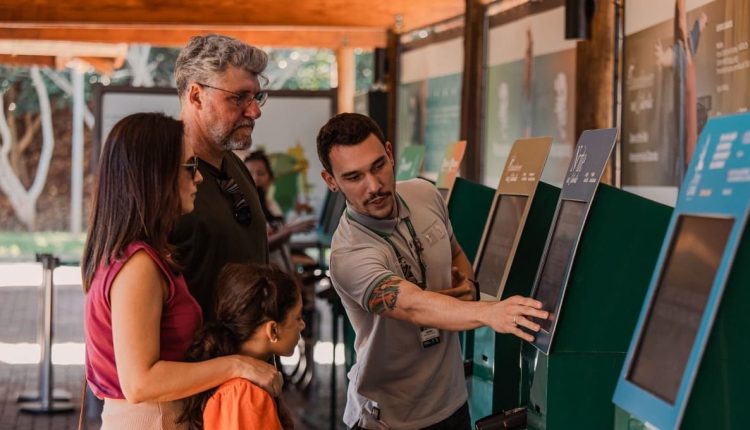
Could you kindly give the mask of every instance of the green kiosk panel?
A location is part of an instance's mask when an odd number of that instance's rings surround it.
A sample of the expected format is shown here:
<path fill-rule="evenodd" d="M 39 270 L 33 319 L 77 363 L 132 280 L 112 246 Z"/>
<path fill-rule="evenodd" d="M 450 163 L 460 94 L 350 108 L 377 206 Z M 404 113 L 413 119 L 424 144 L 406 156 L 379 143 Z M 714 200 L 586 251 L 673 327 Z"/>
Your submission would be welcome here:
<path fill-rule="evenodd" d="M 489 216 L 484 224 L 482 239 L 474 266 L 475 275 L 480 287 L 482 300 L 499 300 L 515 295 L 529 295 L 559 194 L 559 189 L 540 180 L 551 145 L 552 138 L 544 137 L 517 140 L 511 149 L 495 195 Z M 474 421 L 488 415 L 518 406 L 520 369 L 519 360 L 521 341 L 516 337 L 497 334 L 488 327 L 475 330 L 472 374 L 470 388 L 470 410 Z"/>
<path fill-rule="evenodd" d="M 604 429 L 612 427 L 616 409 L 610 400 L 646 290 L 671 214 L 671 208 L 599 182 L 616 140 L 616 129 L 588 130 L 582 134 L 567 173 L 545 248 L 536 276 L 532 296 L 540 300 L 550 313 L 550 319 L 539 322 L 542 327 L 532 344 L 524 343 L 521 356 L 521 403 L 526 409 L 526 426 L 530 429 Z"/>
<path fill-rule="evenodd" d="M 492 189 L 486 186 L 458 177 L 455 181 L 450 199 L 447 204 L 449 216 L 456 239 L 461 246 L 469 261 L 473 263 L 482 237 L 483 227 L 489 213 L 494 193 Z"/>
<path fill-rule="evenodd" d="M 750 354 L 750 340 L 746 328 L 750 319 L 746 310 L 750 299 L 750 244 L 747 222 L 750 211 L 750 113 L 712 118 L 705 127 L 679 195 L 675 209 L 650 286 L 613 399 L 619 407 L 614 426 L 619 430 L 652 428 L 667 429 L 731 429 L 748 427 L 748 391 L 750 376 L 747 359 Z"/>
<path fill-rule="evenodd" d="M 453 185 L 451 195 L 447 205 L 450 219 L 455 237 L 469 260 L 473 263 L 482 237 L 483 227 L 488 215 L 493 198 L 494 193 L 491 188 L 462 178 L 457 176 Z M 474 336 L 474 331 L 467 331 L 460 334 L 463 357 L 465 361 L 470 360 L 473 354 Z"/>

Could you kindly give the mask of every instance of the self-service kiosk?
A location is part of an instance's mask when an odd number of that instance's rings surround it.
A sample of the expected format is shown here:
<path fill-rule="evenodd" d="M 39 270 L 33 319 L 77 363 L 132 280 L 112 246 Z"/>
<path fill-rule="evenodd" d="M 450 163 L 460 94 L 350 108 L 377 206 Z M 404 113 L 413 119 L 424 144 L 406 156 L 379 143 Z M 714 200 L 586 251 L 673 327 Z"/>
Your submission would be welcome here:
<path fill-rule="evenodd" d="M 704 129 L 684 182 L 658 259 L 613 399 L 620 409 L 615 420 L 615 429 L 724 429 L 747 428 L 748 418 L 750 375 L 747 358 L 750 353 L 750 337 L 747 332 L 750 315 L 747 310 L 750 303 L 750 240 L 747 223 L 750 206 L 750 113 L 711 119 Z"/>
<path fill-rule="evenodd" d="M 671 213 L 671 208 L 600 183 L 601 176 L 614 146 L 617 133 L 616 129 L 588 130 L 581 135 L 564 181 L 541 261 L 535 278 L 532 296 L 542 302 L 544 309 L 550 312 L 549 320 L 536 320 L 542 327 L 532 344 L 524 343 L 521 356 L 521 403 L 526 409 L 526 426 L 531 429 L 603 429 L 612 427 L 615 410 L 610 400 L 645 293 Z"/>
<path fill-rule="evenodd" d="M 447 204 L 449 216 L 455 238 L 472 264 L 473 264 L 482 237 L 483 227 L 486 220 L 493 200 L 494 189 L 462 178 L 457 176 L 452 189 L 450 199 Z M 463 359 L 467 367 L 467 374 L 470 373 L 471 358 L 473 354 L 473 348 L 474 331 L 467 331 L 459 333 L 461 343 Z"/>
<path fill-rule="evenodd" d="M 517 140 L 514 144 L 509 154 L 487 218 L 484 223 L 482 238 L 474 265 L 475 276 L 480 288 L 482 300 L 500 300 L 516 295 L 529 296 L 560 190 L 556 187 L 540 181 L 553 139 L 546 137 Z M 518 392 L 520 373 L 519 361 L 521 342 L 518 338 L 497 334 L 489 328 L 481 328 L 474 331 L 473 361 L 470 389 L 470 409 L 474 420 L 504 410 L 518 406 L 519 400 Z"/>

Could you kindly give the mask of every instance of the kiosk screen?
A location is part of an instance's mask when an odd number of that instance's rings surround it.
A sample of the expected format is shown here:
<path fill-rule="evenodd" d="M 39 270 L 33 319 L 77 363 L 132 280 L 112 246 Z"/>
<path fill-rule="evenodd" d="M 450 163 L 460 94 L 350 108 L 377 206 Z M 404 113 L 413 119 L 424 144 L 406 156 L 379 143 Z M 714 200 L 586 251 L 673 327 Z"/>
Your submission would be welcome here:
<path fill-rule="evenodd" d="M 670 250 L 662 270 L 659 283 L 644 324 L 628 375 L 630 381 L 656 396 L 674 404 L 714 281 L 734 220 L 729 218 L 715 218 L 682 215 L 678 220 Z"/>
<path fill-rule="evenodd" d="M 569 264 L 574 254 L 579 231 L 584 219 L 587 203 L 582 201 L 562 200 L 561 207 L 543 265 L 537 288 L 535 289 L 534 298 L 542 302 L 543 309 L 549 311 L 549 320 L 537 320 L 542 329 L 550 333 L 555 325 L 562 299 L 562 292 Z"/>
<path fill-rule="evenodd" d="M 528 198 L 528 196 L 514 195 L 498 195 L 491 219 L 489 228 L 481 251 L 477 269 L 477 280 L 483 293 L 494 296 L 498 296 L 498 288 L 503 277 L 510 254 Z"/>

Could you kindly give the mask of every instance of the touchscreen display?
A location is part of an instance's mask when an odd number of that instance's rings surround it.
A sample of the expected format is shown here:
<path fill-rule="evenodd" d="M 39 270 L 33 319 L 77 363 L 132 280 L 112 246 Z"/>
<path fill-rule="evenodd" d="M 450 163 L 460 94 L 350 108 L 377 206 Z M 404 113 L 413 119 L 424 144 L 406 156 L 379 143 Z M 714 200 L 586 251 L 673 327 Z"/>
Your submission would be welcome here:
<path fill-rule="evenodd" d="M 562 299 L 562 291 L 571 260 L 574 254 L 579 231 L 584 219 L 586 207 L 586 202 L 567 200 L 562 200 L 561 206 L 554 229 L 548 250 L 543 264 L 538 286 L 535 290 L 534 298 L 542 302 L 543 309 L 549 312 L 549 319 L 543 320 L 536 320 L 544 331 L 551 333 L 556 321 Z"/>
<path fill-rule="evenodd" d="M 497 296 L 510 254 L 512 246 L 518 232 L 521 219 L 529 196 L 511 195 L 499 195 L 496 202 L 487 235 L 480 254 L 480 259 L 478 263 L 476 276 L 482 292 L 493 296 Z"/>
<path fill-rule="evenodd" d="M 693 347 L 721 259 L 733 225 L 734 219 L 683 215 L 679 219 L 651 306 L 641 333 L 628 376 L 630 381 L 660 398 L 674 404 L 691 351 Z"/>

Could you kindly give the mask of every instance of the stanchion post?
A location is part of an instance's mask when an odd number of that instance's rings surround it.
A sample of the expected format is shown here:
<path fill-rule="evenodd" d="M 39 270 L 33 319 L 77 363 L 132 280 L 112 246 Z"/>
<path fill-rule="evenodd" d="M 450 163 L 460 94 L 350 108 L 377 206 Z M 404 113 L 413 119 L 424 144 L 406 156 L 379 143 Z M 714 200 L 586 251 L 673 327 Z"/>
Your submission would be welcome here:
<path fill-rule="evenodd" d="M 54 295 L 53 270 L 60 265 L 59 259 L 50 254 L 37 254 L 37 261 L 42 263 L 43 269 L 42 298 L 43 302 L 42 307 L 43 308 L 39 328 L 41 355 L 39 377 L 39 391 L 36 399 L 21 404 L 20 411 L 35 414 L 48 414 L 73 411 L 75 409 L 73 404 L 69 402 L 70 397 L 69 393 L 66 400 L 57 400 L 53 394 L 53 378 L 52 355 Z M 62 392 L 58 394 L 67 394 Z"/>

